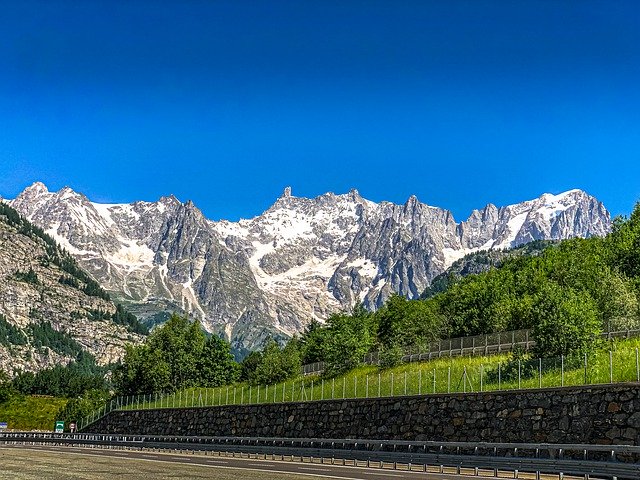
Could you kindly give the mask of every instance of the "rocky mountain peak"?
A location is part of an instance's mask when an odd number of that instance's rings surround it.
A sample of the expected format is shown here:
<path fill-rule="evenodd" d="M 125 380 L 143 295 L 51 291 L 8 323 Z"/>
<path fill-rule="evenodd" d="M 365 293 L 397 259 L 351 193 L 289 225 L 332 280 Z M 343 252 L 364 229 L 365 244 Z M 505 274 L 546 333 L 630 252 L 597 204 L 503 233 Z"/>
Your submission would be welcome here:
<path fill-rule="evenodd" d="M 172 194 L 171 194 L 167 196 L 162 196 L 158 201 L 158 203 L 169 206 L 177 206 L 181 204 L 181 202 Z"/>
<path fill-rule="evenodd" d="M 44 183 L 37 181 L 31 185 L 25 188 L 25 189 L 22 193 L 22 194 L 30 196 L 36 196 L 43 193 L 48 193 L 48 189 Z"/>

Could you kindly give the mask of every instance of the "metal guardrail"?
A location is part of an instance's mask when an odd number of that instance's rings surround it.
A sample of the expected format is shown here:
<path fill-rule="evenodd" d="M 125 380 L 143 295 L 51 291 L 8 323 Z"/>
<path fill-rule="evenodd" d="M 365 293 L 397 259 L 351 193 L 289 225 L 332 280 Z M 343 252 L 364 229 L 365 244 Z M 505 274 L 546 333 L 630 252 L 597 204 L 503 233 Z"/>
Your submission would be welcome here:
<path fill-rule="evenodd" d="M 414 441 L 390 440 L 253 437 L 200 437 L 117 435 L 82 433 L 78 434 L 65 434 L 18 432 L 0 433 L 0 444 L 49 444 L 59 446 L 83 446 L 132 449 L 158 449 L 197 452 L 215 452 L 229 454 L 250 454 L 269 456 L 274 460 L 296 459 L 335 463 L 337 458 L 346 466 L 345 460 L 364 461 L 367 466 L 381 466 L 385 463 L 407 465 L 411 470 L 417 465 L 423 466 L 422 471 L 427 471 L 427 467 L 439 466 L 442 473 L 443 467 L 472 468 L 478 475 L 478 469 L 493 470 L 495 477 L 500 469 L 514 472 L 514 478 L 518 478 L 518 472 L 530 472 L 540 479 L 540 474 L 579 475 L 586 479 L 640 479 L 640 447 L 620 445 L 550 444 Z"/>

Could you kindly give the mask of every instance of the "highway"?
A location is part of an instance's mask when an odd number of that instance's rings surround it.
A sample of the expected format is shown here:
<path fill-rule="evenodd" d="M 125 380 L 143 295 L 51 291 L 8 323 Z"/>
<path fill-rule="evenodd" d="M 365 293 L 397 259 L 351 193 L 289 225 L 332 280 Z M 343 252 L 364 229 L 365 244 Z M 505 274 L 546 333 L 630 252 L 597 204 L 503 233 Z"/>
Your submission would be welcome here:
<path fill-rule="evenodd" d="M 45 445 L 39 446 L 8 445 L 0 447 L 0 458 L 3 458 L 3 451 L 16 450 L 26 458 L 43 458 L 43 454 L 48 453 L 70 466 L 74 465 L 76 457 L 100 457 L 101 463 L 95 468 L 104 474 L 112 474 L 105 470 L 105 460 L 118 459 L 117 463 L 121 466 L 123 461 L 132 462 L 128 470 L 134 479 L 136 465 L 141 461 L 165 464 L 161 469 L 169 475 L 171 471 L 180 472 L 183 466 L 211 468 L 211 474 L 201 478 L 219 478 L 218 472 L 222 470 L 232 473 L 234 478 L 243 479 L 264 479 L 267 475 L 274 478 L 289 479 L 309 477 L 316 477 L 350 480 L 382 480 L 386 479 L 427 480 L 458 480 L 471 477 L 464 475 L 458 475 L 451 473 L 422 472 L 402 470 L 393 470 L 391 464 L 387 464 L 385 469 L 312 463 L 308 459 L 303 463 L 287 461 L 275 461 L 252 458 L 217 457 L 200 453 L 194 454 L 182 454 L 162 452 L 127 450 L 117 450 L 98 448 L 53 446 Z M 62 479 L 67 474 L 59 472 Z M 3 477 L 0 471 L 0 478 L 14 478 L 12 477 Z M 75 478 L 89 478 L 84 475 Z M 166 478 L 181 478 L 170 476 Z"/>
<path fill-rule="evenodd" d="M 219 478 L 222 471 L 262 472 L 259 478 L 263 479 L 266 472 L 289 476 L 276 478 L 297 478 L 301 475 L 332 478 L 357 479 L 398 478 L 451 479 L 469 478 L 477 470 L 480 475 L 513 478 L 558 478 L 578 475 L 584 479 L 608 478 L 629 479 L 640 479 L 640 447 L 624 445 L 600 445 L 488 443 L 344 439 L 304 439 L 256 437 L 188 437 L 99 434 L 60 434 L 41 432 L 1 432 L 0 453 L 20 449 L 33 449 L 51 455 L 62 451 L 66 455 L 89 454 L 120 466 L 122 458 L 147 464 L 151 462 L 205 468 L 218 467 L 216 475 L 202 477 L 176 476 L 156 478 Z M 252 478 L 256 475 L 244 474 L 241 478 Z"/>

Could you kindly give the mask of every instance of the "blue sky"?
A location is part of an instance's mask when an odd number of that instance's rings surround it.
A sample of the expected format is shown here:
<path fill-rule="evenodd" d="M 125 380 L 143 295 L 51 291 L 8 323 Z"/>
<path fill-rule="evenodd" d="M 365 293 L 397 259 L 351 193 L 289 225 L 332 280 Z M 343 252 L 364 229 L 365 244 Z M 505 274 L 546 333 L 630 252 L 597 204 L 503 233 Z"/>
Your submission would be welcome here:
<path fill-rule="evenodd" d="M 425 203 L 451 209 L 458 221 L 488 202 L 502 205 L 578 187 L 600 198 L 614 214 L 628 213 L 640 196 L 640 15 L 637 2 L 537 0 L 301 1 L 42 1 L 0 1 L 0 195 L 11 198 L 33 181 L 43 181 L 53 190 L 68 185 L 96 201 L 121 202 L 156 199 L 171 192 L 184 201 L 191 198 L 210 219 L 252 217 L 267 208 L 288 184 L 297 196 L 315 196 L 330 190 L 340 194 L 356 187 L 365 198 L 403 203 L 412 193 Z"/>

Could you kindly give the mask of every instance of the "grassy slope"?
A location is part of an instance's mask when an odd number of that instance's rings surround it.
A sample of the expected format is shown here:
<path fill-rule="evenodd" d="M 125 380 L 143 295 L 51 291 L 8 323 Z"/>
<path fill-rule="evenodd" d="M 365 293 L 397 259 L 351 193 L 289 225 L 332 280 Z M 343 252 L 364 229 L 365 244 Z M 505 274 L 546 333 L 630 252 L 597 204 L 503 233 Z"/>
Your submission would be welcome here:
<path fill-rule="evenodd" d="M 54 426 L 56 413 L 65 406 L 68 400 L 63 398 L 47 397 L 16 396 L 8 402 L 0 404 L 0 422 L 8 422 L 8 429 L 19 430 L 53 430 Z"/>
<path fill-rule="evenodd" d="M 189 389 L 150 403 L 138 398 L 134 399 L 136 406 L 153 407 L 230 404 L 237 403 L 256 403 L 362 397 L 480 391 L 548 387 L 590 384 L 608 384 L 613 376 L 613 382 L 636 381 L 638 377 L 636 353 L 640 345 L 640 338 L 604 343 L 601 348 L 587 357 L 585 370 L 585 358 L 564 359 L 564 376 L 562 359 L 544 359 L 541 364 L 537 359 L 520 362 L 520 381 L 518 381 L 518 362 L 512 360 L 511 354 L 506 354 L 481 357 L 444 358 L 425 362 L 406 364 L 387 369 L 370 366 L 359 367 L 336 379 L 323 379 L 316 377 L 303 377 L 275 385 L 258 387 L 241 384 L 228 387 L 203 389 Z M 610 350 L 613 368 L 610 372 Z"/>

